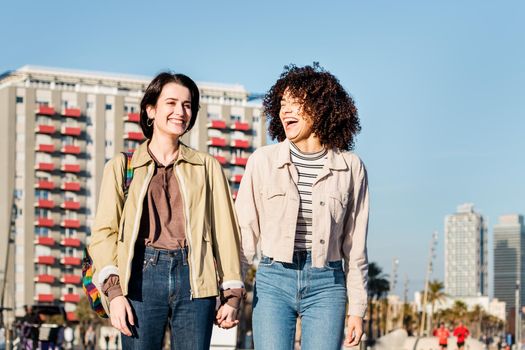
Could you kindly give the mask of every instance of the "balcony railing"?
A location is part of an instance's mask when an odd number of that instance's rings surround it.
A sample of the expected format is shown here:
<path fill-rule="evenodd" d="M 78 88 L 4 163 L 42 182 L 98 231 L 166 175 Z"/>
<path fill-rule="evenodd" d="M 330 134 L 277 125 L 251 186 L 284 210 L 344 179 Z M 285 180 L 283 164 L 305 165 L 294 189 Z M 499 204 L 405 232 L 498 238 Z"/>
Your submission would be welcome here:
<path fill-rule="evenodd" d="M 80 228 L 80 220 L 76 219 L 65 219 L 61 222 L 61 226 L 67 228 Z"/>
<path fill-rule="evenodd" d="M 61 152 L 67 154 L 73 154 L 77 155 L 81 153 L 81 149 L 80 146 L 72 145 L 65 145 L 61 147 Z"/>
<path fill-rule="evenodd" d="M 65 108 L 62 114 L 65 117 L 79 118 L 81 116 L 81 112 L 79 108 Z"/>
<path fill-rule="evenodd" d="M 62 246 L 73 247 L 77 248 L 81 246 L 81 243 L 80 239 L 76 238 L 69 237 L 67 238 L 62 239 L 61 244 Z"/>
<path fill-rule="evenodd" d="M 46 180 L 38 180 L 36 184 L 35 183 L 35 188 L 38 189 L 53 190 L 55 186 L 54 183 L 54 182 Z"/>
<path fill-rule="evenodd" d="M 248 131 L 250 130 L 250 126 L 249 123 L 245 122 L 236 122 L 229 127 L 233 130 L 244 131 Z"/>
<path fill-rule="evenodd" d="M 248 140 L 235 139 L 231 141 L 231 146 L 237 148 L 241 148 L 245 149 L 250 147 L 250 144 Z"/>
<path fill-rule="evenodd" d="M 38 124 L 35 128 L 35 132 L 43 134 L 53 134 L 56 132 L 56 128 L 54 125 L 46 124 Z"/>
<path fill-rule="evenodd" d="M 55 258 L 54 256 L 46 255 L 39 255 L 35 260 L 35 261 L 37 264 L 48 265 L 54 265 L 55 263 Z"/>
<path fill-rule="evenodd" d="M 138 123 L 140 122 L 140 114 L 138 113 L 129 113 L 124 117 L 124 121 Z"/>
<path fill-rule="evenodd" d="M 37 110 L 36 113 L 36 114 L 41 115 L 53 116 L 55 114 L 55 110 L 54 108 L 50 106 L 40 105 Z"/>
<path fill-rule="evenodd" d="M 49 302 L 49 303 L 53 302 L 55 298 L 53 294 L 38 294 L 35 296 L 35 300 L 38 302 Z"/>
<path fill-rule="evenodd" d="M 61 299 L 62 301 L 67 302 L 74 303 L 78 303 L 80 300 L 80 295 L 75 293 L 67 293 L 69 294 L 64 294 Z"/>
<path fill-rule="evenodd" d="M 35 165 L 35 169 L 40 171 L 44 171 L 51 172 L 55 170 L 55 164 L 53 163 L 43 162 L 39 162 Z"/>
<path fill-rule="evenodd" d="M 55 207 L 55 204 L 53 200 L 43 199 L 38 199 L 36 203 L 35 204 L 36 207 L 40 208 L 44 208 L 51 209 Z"/>
<path fill-rule="evenodd" d="M 68 321 L 73 321 L 71 322 L 78 321 L 78 317 L 76 313 L 77 312 L 71 311 L 70 312 L 66 312 L 66 317 Z"/>
<path fill-rule="evenodd" d="M 81 206 L 79 201 L 78 201 L 69 200 L 64 202 L 60 205 L 62 207 L 60 208 L 71 210 L 79 210 Z"/>
<path fill-rule="evenodd" d="M 61 171 L 65 172 L 74 173 L 79 173 L 81 170 L 81 168 L 79 164 L 63 164 L 61 167 Z"/>
<path fill-rule="evenodd" d="M 40 283 L 52 284 L 55 282 L 55 278 L 53 275 L 45 274 L 40 274 L 36 276 L 34 280 L 35 282 Z"/>
<path fill-rule="evenodd" d="M 40 217 L 36 219 L 35 224 L 36 226 L 45 227 L 53 227 L 54 225 L 54 221 L 52 218 L 48 218 Z"/>
<path fill-rule="evenodd" d="M 75 192 L 80 191 L 81 187 L 79 182 L 75 181 L 68 181 L 70 182 L 65 182 L 61 184 L 60 188 L 63 190 L 68 191 L 73 191 Z"/>
<path fill-rule="evenodd" d="M 67 274 L 68 275 L 64 275 L 61 279 L 61 282 L 65 284 L 73 284 L 77 285 L 81 283 L 81 279 L 79 275 Z"/>
<path fill-rule="evenodd" d="M 124 139 L 139 141 L 142 141 L 144 138 L 144 136 L 142 132 L 126 132 L 128 133 L 124 133 Z"/>
<path fill-rule="evenodd" d="M 65 265 L 76 266 L 80 266 L 81 264 L 81 258 L 68 256 L 70 257 L 63 257 L 61 260 L 61 264 Z"/>
<path fill-rule="evenodd" d="M 77 126 L 62 126 L 61 128 L 61 132 L 63 135 L 72 136 L 80 136 L 81 132 L 82 132 L 81 127 Z"/>
<path fill-rule="evenodd" d="M 55 239 L 51 237 L 41 236 L 35 238 L 35 244 L 39 245 L 50 246 L 54 246 L 55 244 Z"/>
<path fill-rule="evenodd" d="M 209 141 L 208 140 L 208 145 L 212 146 L 221 147 L 225 147 L 227 144 L 226 139 L 221 137 L 211 137 Z"/>
<path fill-rule="evenodd" d="M 217 129 L 226 129 L 226 122 L 223 120 L 212 120 L 207 124 L 208 128 Z"/>
<path fill-rule="evenodd" d="M 227 161 L 226 157 L 218 155 L 215 155 L 214 158 L 218 160 L 221 165 L 225 165 L 227 162 Z"/>
<path fill-rule="evenodd" d="M 39 152 L 51 153 L 55 152 L 55 145 L 53 144 L 38 144 L 35 150 Z"/>
<path fill-rule="evenodd" d="M 231 181 L 235 183 L 240 183 L 242 179 L 242 176 L 244 176 L 240 174 L 236 174 L 231 177 Z"/>
<path fill-rule="evenodd" d="M 231 162 L 232 165 L 242 166 L 246 166 L 248 159 L 249 158 L 241 157 L 236 157 L 232 159 Z"/>

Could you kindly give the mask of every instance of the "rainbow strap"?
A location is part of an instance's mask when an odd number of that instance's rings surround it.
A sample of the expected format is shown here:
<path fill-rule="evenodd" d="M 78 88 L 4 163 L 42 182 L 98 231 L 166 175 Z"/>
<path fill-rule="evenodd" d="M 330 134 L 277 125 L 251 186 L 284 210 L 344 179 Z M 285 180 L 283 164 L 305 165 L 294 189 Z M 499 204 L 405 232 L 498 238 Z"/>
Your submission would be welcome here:
<path fill-rule="evenodd" d="M 109 318 L 102 304 L 101 296 L 99 291 L 93 282 L 93 274 L 94 272 L 92 259 L 88 252 L 87 247 L 84 251 L 84 256 L 82 266 L 82 286 L 92 308 L 96 313 L 100 317 L 105 318 Z"/>
<path fill-rule="evenodd" d="M 133 154 L 133 152 L 121 152 L 125 155 L 126 159 L 126 163 L 124 185 L 123 191 L 124 193 L 124 199 L 126 199 L 128 190 L 130 185 L 133 178 L 133 169 L 131 166 L 131 162 Z"/>

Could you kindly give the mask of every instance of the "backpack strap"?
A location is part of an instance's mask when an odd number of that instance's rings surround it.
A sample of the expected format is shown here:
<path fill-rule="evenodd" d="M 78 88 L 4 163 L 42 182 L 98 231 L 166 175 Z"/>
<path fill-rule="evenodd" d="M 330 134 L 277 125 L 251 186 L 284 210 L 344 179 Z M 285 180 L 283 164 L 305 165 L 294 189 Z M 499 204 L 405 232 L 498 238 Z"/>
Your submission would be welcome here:
<path fill-rule="evenodd" d="M 125 157 L 125 164 L 124 173 L 123 186 L 124 200 L 126 200 L 128 194 L 128 190 L 132 180 L 133 176 L 133 169 L 131 166 L 131 162 L 133 154 L 133 152 L 121 152 Z"/>

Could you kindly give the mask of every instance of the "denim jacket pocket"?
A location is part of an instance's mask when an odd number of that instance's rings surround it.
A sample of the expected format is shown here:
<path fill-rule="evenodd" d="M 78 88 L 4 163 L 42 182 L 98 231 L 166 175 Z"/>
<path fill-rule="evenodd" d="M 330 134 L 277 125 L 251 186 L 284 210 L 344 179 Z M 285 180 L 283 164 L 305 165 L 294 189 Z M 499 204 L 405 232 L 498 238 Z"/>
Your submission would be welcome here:
<path fill-rule="evenodd" d="M 274 186 L 268 186 L 263 188 L 262 195 L 267 216 L 273 218 L 278 217 L 283 214 L 283 212 L 285 207 L 286 189 Z"/>
<path fill-rule="evenodd" d="M 342 270 L 343 269 L 342 260 L 338 260 L 336 261 L 330 261 L 326 262 L 325 267 L 326 269 L 331 270 L 337 270 L 335 271 Z"/>
<path fill-rule="evenodd" d="M 349 196 L 348 193 L 334 192 L 329 194 L 330 212 L 335 222 L 341 222 L 345 214 L 347 209 Z"/>

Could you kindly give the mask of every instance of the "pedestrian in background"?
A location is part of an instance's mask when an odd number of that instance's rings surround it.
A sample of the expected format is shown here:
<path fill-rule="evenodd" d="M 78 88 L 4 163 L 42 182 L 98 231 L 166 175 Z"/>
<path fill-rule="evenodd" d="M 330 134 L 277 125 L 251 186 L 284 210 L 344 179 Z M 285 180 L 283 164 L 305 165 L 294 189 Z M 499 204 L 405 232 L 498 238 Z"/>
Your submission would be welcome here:
<path fill-rule="evenodd" d="M 462 321 L 460 321 L 457 327 L 454 329 L 453 334 L 457 338 L 457 342 L 458 350 L 463 350 L 464 348 L 465 341 L 466 339 L 470 334 L 469 330 L 465 327 Z"/>
<path fill-rule="evenodd" d="M 448 345 L 448 338 L 450 337 L 450 333 L 443 322 L 441 322 L 439 328 L 435 330 L 434 329 L 433 335 L 438 338 L 438 343 L 441 350 L 446 350 L 446 349 Z"/>
<path fill-rule="evenodd" d="M 351 151 L 360 128 L 357 110 L 353 100 L 333 75 L 316 64 L 304 67 L 288 66 L 266 95 L 263 102 L 264 114 L 268 115 L 270 136 L 280 143 L 259 148 L 249 158 L 235 203 L 241 229 L 243 254 L 247 266 L 252 263 L 259 243 L 262 251 L 255 282 L 253 309 L 253 331 L 255 348 L 259 350 L 272 349 L 293 350 L 297 316 L 301 318 L 301 349 L 340 349 L 344 338 L 345 315 L 348 315 L 348 329 L 344 346 L 355 346 L 360 342 L 367 303 L 367 261 L 366 241 L 368 221 L 368 187 L 366 170 L 361 160 Z"/>

